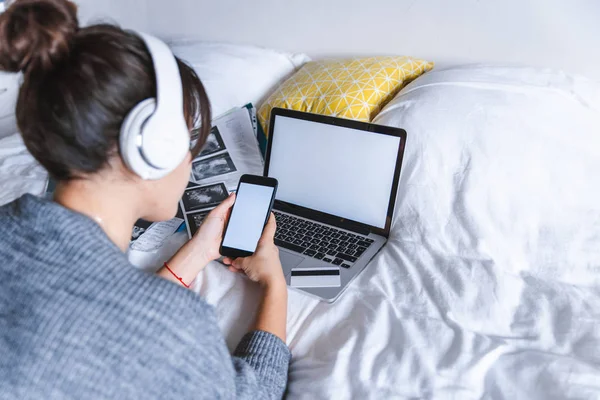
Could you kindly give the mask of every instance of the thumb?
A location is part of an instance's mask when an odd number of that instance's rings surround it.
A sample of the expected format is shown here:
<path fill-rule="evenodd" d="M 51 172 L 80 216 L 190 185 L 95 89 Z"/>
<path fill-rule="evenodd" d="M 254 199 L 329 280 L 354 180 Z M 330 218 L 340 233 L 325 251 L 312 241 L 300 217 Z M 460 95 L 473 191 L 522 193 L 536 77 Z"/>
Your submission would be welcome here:
<path fill-rule="evenodd" d="M 225 216 L 229 210 L 233 205 L 235 201 L 236 196 L 235 193 L 231 193 L 225 200 L 216 207 L 213 211 L 216 215 L 221 216 Z"/>
<path fill-rule="evenodd" d="M 263 233 L 261 237 L 261 242 L 268 241 L 272 242 L 276 231 L 277 226 L 275 218 L 273 213 L 271 212 L 269 219 L 264 229 Z"/>

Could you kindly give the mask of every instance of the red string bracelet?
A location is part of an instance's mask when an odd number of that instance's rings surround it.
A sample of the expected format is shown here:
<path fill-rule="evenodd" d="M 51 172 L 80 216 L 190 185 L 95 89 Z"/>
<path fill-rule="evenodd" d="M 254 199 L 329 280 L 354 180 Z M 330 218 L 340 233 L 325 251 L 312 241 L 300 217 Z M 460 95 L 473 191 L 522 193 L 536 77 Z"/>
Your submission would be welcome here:
<path fill-rule="evenodd" d="M 178 280 L 181 284 L 187 288 L 191 287 L 189 286 L 191 285 L 187 285 L 183 280 L 183 279 L 173 272 L 169 267 L 165 261 L 164 263 L 164 267 Z"/>

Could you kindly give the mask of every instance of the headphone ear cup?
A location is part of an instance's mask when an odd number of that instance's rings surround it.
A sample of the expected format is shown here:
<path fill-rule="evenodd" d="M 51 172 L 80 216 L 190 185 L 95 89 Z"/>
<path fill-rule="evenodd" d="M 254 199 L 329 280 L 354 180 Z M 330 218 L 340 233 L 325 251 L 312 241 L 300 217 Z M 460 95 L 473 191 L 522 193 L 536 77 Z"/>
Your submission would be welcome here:
<path fill-rule="evenodd" d="M 120 133 L 119 143 L 122 159 L 129 169 L 144 179 L 160 179 L 173 171 L 182 163 L 190 149 L 190 133 L 186 121 L 184 113 L 183 91 L 181 77 L 177 60 L 167 45 L 155 37 L 141 33 L 137 34 L 145 44 L 153 62 L 156 76 L 156 98 L 147 99 L 141 102 L 131 110 L 123 122 Z"/>
<path fill-rule="evenodd" d="M 156 100 L 152 98 L 143 101 L 134 107 L 127 115 L 121 127 L 120 136 L 120 150 L 122 159 L 129 169 L 143 179 L 157 179 L 156 175 L 164 172 L 155 168 L 147 162 L 142 155 L 143 133 L 144 126 L 152 116 L 156 108 Z"/>

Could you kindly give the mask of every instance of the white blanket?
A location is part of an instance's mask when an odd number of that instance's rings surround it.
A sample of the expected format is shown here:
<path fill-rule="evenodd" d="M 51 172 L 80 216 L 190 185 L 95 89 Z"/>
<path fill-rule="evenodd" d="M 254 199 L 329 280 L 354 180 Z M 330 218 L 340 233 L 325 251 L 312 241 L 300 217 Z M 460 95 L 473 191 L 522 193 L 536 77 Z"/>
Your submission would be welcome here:
<path fill-rule="evenodd" d="M 28 193 L 41 194 L 45 190 L 47 174 L 44 168 L 37 164 L 25 147 L 19 133 L 14 134 L 0 139 L 0 205 L 7 203 L 19 197 L 23 194 Z"/>
<path fill-rule="evenodd" d="M 409 314 L 392 325 L 409 337 L 397 354 L 396 383 L 410 389 L 406 396 L 441 398 L 547 399 L 552 398 L 600 398 L 600 191 L 597 180 L 600 169 L 600 84 L 543 70 L 508 68 L 472 67 L 432 72 L 405 89 L 376 119 L 376 123 L 406 128 L 409 135 L 392 241 L 376 265 L 383 270 L 374 279 L 389 290 L 386 301 Z"/>
<path fill-rule="evenodd" d="M 409 134 L 392 234 L 385 248 L 334 304 L 323 303 L 290 290 L 287 340 L 293 355 L 290 371 L 289 399 L 353 398 L 512 399 L 600 398 L 600 192 L 598 179 L 600 168 L 600 87 L 595 83 L 542 71 L 484 67 L 431 72 L 405 89 L 377 118 L 378 123 L 404 127 Z M 200 275 L 195 288 L 215 306 L 229 346 L 233 348 L 251 324 L 259 299 L 258 287 L 214 262 Z M 36 169 L 25 168 L 26 156 L 0 141 L 1 204 L 25 190 L 43 190 Z M 186 237 L 179 233 L 164 252 L 148 257 L 132 254 L 135 263 L 151 269 L 173 252 Z M 28 186 L 14 183 L 16 175 L 32 177 Z"/>
<path fill-rule="evenodd" d="M 403 127 L 409 134 L 392 235 L 386 247 L 334 305 L 320 303 L 295 292 L 290 292 L 288 342 L 293 353 L 289 390 L 290 398 L 354 398 L 513 399 L 600 398 L 600 193 L 598 175 L 600 168 L 600 86 L 586 80 L 538 70 L 476 67 L 430 73 L 412 84 L 383 111 L 375 122 Z M 215 306 L 232 346 L 251 321 L 258 297 L 254 287 L 215 264 L 202 277 L 200 289 Z"/>

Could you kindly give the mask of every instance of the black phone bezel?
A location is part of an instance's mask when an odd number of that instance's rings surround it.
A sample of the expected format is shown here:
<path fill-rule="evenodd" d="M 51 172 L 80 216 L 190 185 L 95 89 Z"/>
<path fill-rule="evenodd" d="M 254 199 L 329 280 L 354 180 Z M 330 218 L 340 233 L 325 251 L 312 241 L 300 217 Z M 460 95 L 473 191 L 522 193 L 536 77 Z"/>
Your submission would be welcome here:
<path fill-rule="evenodd" d="M 238 192 L 241 183 L 246 183 L 263 186 L 271 187 L 274 189 L 267 214 L 263 226 L 263 230 L 267 223 L 273 207 L 278 185 L 278 181 L 274 178 L 255 175 L 245 174 L 240 177 L 237 188 L 236 193 Z M 231 247 L 223 246 L 223 245 L 230 219 L 230 217 L 226 223 L 223 233 L 219 250 L 221 255 L 232 258 L 245 257 L 251 256 L 255 253 L 244 250 L 236 249 Z M 231 209 L 232 213 L 235 206 L 235 202 Z"/>

